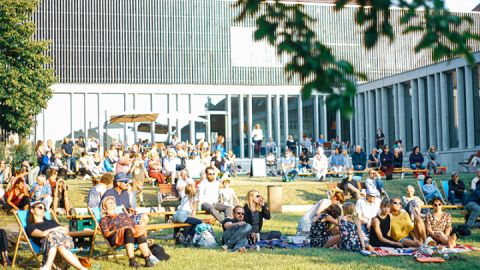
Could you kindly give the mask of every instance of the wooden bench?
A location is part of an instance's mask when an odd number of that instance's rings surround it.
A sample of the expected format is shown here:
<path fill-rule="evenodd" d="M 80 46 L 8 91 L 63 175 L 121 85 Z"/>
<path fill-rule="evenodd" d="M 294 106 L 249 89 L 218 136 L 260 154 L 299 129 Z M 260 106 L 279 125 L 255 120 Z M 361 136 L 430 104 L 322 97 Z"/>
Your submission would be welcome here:
<path fill-rule="evenodd" d="M 146 214 L 150 217 L 165 216 L 165 222 L 167 222 L 172 218 L 175 213 L 175 211 L 166 211 L 164 212 L 160 212 L 144 213 Z M 202 210 L 198 211 L 196 211 L 196 214 L 210 214 L 206 211 Z"/>
<path fill-rule="evenodd" d="M 166 229 L 179 229 L 181 228 L 190 227 L 191 225 L 187 223 L 178 223 L 168 222 L 170 223 L 153 224 L 149 224 L 146 226 L 146 230 L 149 231 L 160 231 Z M 202 222 L 210 224 L 214 224 L 214 220 L 210 218 L 205 218 L 207 219 L 202 219 Z"/>
<path fill-rule="evenodd" d="M 176 189 L 176 186 L 173 184 L 160 184 L 158 185 L 159 191 L 162 195 L 162 202 L 165 201 L 179 201 L 180 199 L 178 192 Z"/>

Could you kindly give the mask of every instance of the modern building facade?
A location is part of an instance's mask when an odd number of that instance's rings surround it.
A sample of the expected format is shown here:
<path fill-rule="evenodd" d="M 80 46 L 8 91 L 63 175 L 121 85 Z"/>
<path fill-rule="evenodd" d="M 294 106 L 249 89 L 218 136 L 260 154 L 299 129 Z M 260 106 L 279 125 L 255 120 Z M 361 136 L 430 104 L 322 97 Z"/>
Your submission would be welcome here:
<path fill-rule="evenodd" d="M 184 140 L 195 141 L 201 138 L 213 140 L 217 134 L 225 135 L 227 149 L 233 149 L 239 157 L 251 157 L 251 149 L 243 147 L 245 141 L 250 142 L 250 131 L 255 123 L 260 123 L 267 138 L 271 137 L 279 146 L 284 144 L 289 133 L 298 139 L 304 134 L 314 138 L 323 133 L 328 138 L 336 137 L 364 144 L 363 137 L 371 138 L 366 120 L 359 116 L 371 111 L 363 98 L 370 84 L 362 87 L 355 104 L 357 114 L 353 121 L 342 119 L 339 112 L 326 111 L 324 95 L 314 95 L 310 100 L 301 100 L 299 93 L 300 87 L 297 79 L 288 82 L 283 70 L 284 59 L 276 56 L 275 49 L 262 42 L 253 42 L 254 21 L 235 22 L 237 11 L 232 6 L 233 0 L 142 0 L 92 1 L 84 0 L 59 2 L 54 0 L 43 0 L 33 18 L 37 26 L 36 38 L 52 40 L 50 53 L 59 82 L 53 88 L 55 94 L 46 110 L 37 116 L 36 139 L 52 139 L 57 141 L 66 136 L 94 136 L 108 144 L 112 138 L 131 144 L 139 138 L 161 141 L 168 139 L 166 133 L 175 133 Z M 400 35 L 402 29 L 395 27 L 397 37 L 392 44 L 382 39 L 374 50 L 363 49 L 361 31 L 354 23 L 354 5 L 336 13 L 332 5 L 305 3 L 305 8 L 317 21 L 315 25 L 319 39 L 329 45 L 338 58 L 349 60 L 372 81 L 411 70 L 433 64 L 429 52 L 414 54 L 413 48 L 419 39 L 419 34 Z M 149 133 L 142 132 L 138 124 L 104 125 L 111 115 L 132 111 L 161 113 L 157 123 L 161 134 L 155 134 L 155 124 L 150 124 Z M 468 13 L 474 20 L 474 27 L 480 31 L 480 14 Z M 410 132 L 397 127 L 389 138 Z M 391 12 L 395 20 L 405 11 L 396 9 Z M 397 110 L 393 119 L 401 118 L 401 110 Z M 409 104 L 399 103 L 399 109 Z M 477 51 L 480 46 L 475 43 L 474 47 Z"/>

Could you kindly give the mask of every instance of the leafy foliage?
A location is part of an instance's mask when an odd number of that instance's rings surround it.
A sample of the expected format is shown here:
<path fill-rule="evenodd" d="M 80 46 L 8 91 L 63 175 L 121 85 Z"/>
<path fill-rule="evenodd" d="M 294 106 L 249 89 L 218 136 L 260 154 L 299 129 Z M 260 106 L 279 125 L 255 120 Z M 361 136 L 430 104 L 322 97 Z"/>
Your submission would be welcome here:
<path fill-rule="evenodd" d="M 34 117 L 46 108 L 48 100 L 53 96 L 50 87 L 56 80 L 53 69 L 46 68 L 47 64 L 51 63 L 51 58 L 44 54 L 50 43 L 46 41 L 35 41 L 32 37 L 35 31 L 35 26 L 30 17 L 38 5 L 38 0 L 1 0 L 0 5 L 0 110 L 1 114 L 0 124 L 5 130 L 18 133 L 23 136 L 28 135 L 35 124 Z"/>
<path fill-rule="evenodd" d="M 330 48 L 318 40 L 312 26 L 315 20 L 306 13 L 302 5 L 292 5 L 282 3 L 278 0 L 273 2 L 262 0 L 237 0 L 234 6 L 240 10 L 237 21 L 241 21 L 249 17 L 254 18 L 256 23 L 255 40 L 265 40 L 270 44 L 277 47 L 277 55 L 289 55 L 289 60 L 285 67 L 286 74 L 291 81 L 294 75 L 299 76 L 302 87 L 302 98 L 308 98 L 315 91 L 328 94 L 327 103 L 329 110 L 340 110 L 343 116 L 350 118 L 353 112 L 352 100 L 356 92 L 356 79 L 366 80 L 366 76 L 356 72 L 351 62 L 336 59 Z M 401 17 L 399 22 L 404 34 L 419 31 L 423 32 L 423 37 L 415 47 L 415 52 L 431 48 L 434 61 L 457 56 L 464 56 L 472 65 L 474 61 L 468 41 L 480 41 L 480 35 L 471 32 L 472 19 L 467 16 L 462 17 L 454 15 L 445 9 L 443 0 L 357 0 L 358 8 L 355 15 L 355 23 L 364 29 L 364 46 L 368 49 L 372 49 L 383 35 L 393 42 L 395 36 L 389 9 L 395 3 L 407 11 Z M 337 0 L 335 8 L 340 11 L 350 0 Z M 421 12 L 416 12 L 417 9 L 425 9 Z"/>

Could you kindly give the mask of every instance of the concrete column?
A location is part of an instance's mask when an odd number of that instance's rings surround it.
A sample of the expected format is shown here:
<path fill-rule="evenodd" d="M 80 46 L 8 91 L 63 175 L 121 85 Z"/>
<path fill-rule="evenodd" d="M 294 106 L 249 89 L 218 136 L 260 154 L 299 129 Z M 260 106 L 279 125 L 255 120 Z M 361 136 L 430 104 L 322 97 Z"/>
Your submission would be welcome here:
<path fill-rule="evenodd" d="M 46 121 L 45 113 L 45 109 L 42 109 L 42 120 L 43 118 L 42 124 L 43 140 L 45 142 L 47 141 L 46 136 L 46 124 L 45 119 Z M 99 121 L 99 126 L 102 125 Z M 100 110 L 99 113 L 100 115 Z M 6 132 L 5 135 L 6 137 Z"/>
<path fill-rule="evenodd" d="M 402 83 L 398 84 L 398 104 L 397 108 L 398 112 L 399 132 L 400 138 L 402 141 L 404 146 L 407 144 L 406 139 L 406 121 L 404 111 L 406 109 L 405 104 L 405 87 Z"/>
<path fill-rule="evenodd" d="M 389 114 L 392 113 L 392 112 L 388 105 L 388 96 L 391 92 L 386 88 L 382 88 L 381 91 L 381 108 L 382 122 L 381 127 L 383 132 L 385 136 L 385 144 L 389 144 L 392 139 L 389 136 Z"/>
<path fill-rule="evenodd" d="M 298 111 L 297 109 L 298 121 L 298 131 L 299 145 L 303 136 L 303 103 L 301 95 L 298 95 L 297 98 L 297 103 Z"/>
<path fill-rule="evenodd" d="M 225 128 L 226 128 L 226 136 L 225 140 L 226 144 L 226 150 L 228 151 L 233 149 L 232 146 L 232 103 L 231 98 L 232 100 L 231 94 L 227 94 L 227 124 Z M 191 112 L 192 113 L 193 109 Z"/>
<path fill-rule="evenodd" d="M 441 99 L 440 78 L 440 73 L 436 73 L 435 76 L 435 100 L 436 120 L 436 131 L 437 149 L 441 150 L 445 149 L 443 148 L 442 131 L 442 121 L 441 116 L 446 112 L 442 112 Z"/>
<path fill-rule="evenodd" d="M 272 98 L 270 94 L 268 95 L 267 96 L 267 132 L 266 136 L 267 136 L 264 140 L 264 142 L 268 142 L 268 138 L 272 138 L 273 134 L 272 127 Z"/>
<path fill-rule="evenodd" d="M 336 136 L 338 136 L 341 142 L 343 140 L 342 135 L 342 126 L 340 110 L 337 110 L 335 115 L 336 117 Z"/>
<path fill-rule="evenodd" d="M 172 99 L 172 95 L 174 94 L 168 93 L 167 96 L 167 114 L 172 114 L 173 112 Z M 167 121 L 168 129 L 168 134 L 167 138 L 171 141 L 172 137 L 171 138 L 172 130 L 172 122 L 171 117 L 168 117 Z M 206 135 L 205 140 L 207 140 L 208 136 L 208 134 L 204 134 Z M 209 123 L 206 124 L 209 125 Z M 205 131 L 208 132 L 208 131 L 209 130 Z"/>
<path fill-rule="evenodd" d="M 420 138 L 419 137 L 419 109 L 418 88 L 418 81 L 415 79 L 410 81 L 412 89 L 411 107 L 412 113 L 412 140 L 413 146 L 415 146 L 419 145 Z"/>
<path fill-rule="evenodd" d="M 426 151 L 429 147 L 427 143 L 427 134 L 426 130 L 427 126 L 426 111 L 425 103 L 426 99 L 425 90 L 426 92 L 425 85 L 425 80 L 419 77 L 418 82 L 418 101 L 419 107 L 418 105 L 419 121 L 419 141 L 421 149 L 422 152 Z M 428 76 L 425 78 L 428 79 Z"/>
<path fill-rule="evenodd" d="M 133 124 L 134 134 L 134 142 L 133 142 L 134 144 L 137 143 L 138 139 L 138 133 L 137 129 L 138 123 L 134 122 Z M 133 96 L 133 109 L 135 112 L 136 108 L 136 93 L 134 93 Z"/>
<path fill-rule="evenodd" d="M 448 113 L 442 113 L 441 117 L 442 127 L 442 150 L 449 150 L 450 148 L 449 133 L 449 128 L 448 130 L 449 125 L 448 120 L 449 122 L 448 107 L 448 93 L 449 89 L 447 89 L 447 77 L 445 73 L 441 71 L 440 76 L 440 93 L 441 91 L 440 100 L 442 110 L 446 111 Z"/>
<path fill-rule="evenodd" d="M 465 106 L 466 114 L 466 126 L 467 148 L 475 148 L 475 141 L 474 116 L 473 111 L 474 113 L 473 102 L 473 72 L 471 68 L 467 65 L 465 68 L 465 97 L 466 102 Z"/>
<path fill-rule="evenodd" d="M 358 94 L 358 109 L 359 111 L 358 116 L 359 114 L 358 122 L 359 142 L 358 140 L 357 144 L 361 145 L 363 149 L 366 149 L 365 142 L 365 130 L 366 132 L 365 123 L 365 112 L 364 99 L 364 95 L 362 94 Z"/>
<path fill-rule="evenodd" d="M 193 110 L 193 102 L 194 104 L 193 94 L 190 93 L 189 96 L 189 113 L 191 116 L 190 122 L 189 125 L 189 132 L 190 142 L 195 145 L 196 144 L 195 133 L 195 122 L 193 119 L 193 114 L 192 116 Z M 230 101 L 230 94 L 228 95 L 227 104 L 227 111 L 230 112 L 231 108 L 228 107 L 231 106 Z M 226 137 L 226 141 L 229 140 L 231 141 L 231 137 L 228 137 L 228 140 Z"/>
<path fill-rule="evenodd" d="M 289 139 L 288 138 L 289 133 L 288 122 L 288 95 L 284 95 L 283 103 L 284 113 L 284 126 L 285 140 Z M 285 146 L 286 148 L 286 145 Z"/>
<path fill-rule="evenodd" d="M 458 125 L 458 131 L 459 149 L 464 149 L 466 146 L 466 126 L 465 119 L 466 121 L 465 106 L 465 77 L 463 68 L 456 68 L 457 84 L 457 103 Z"/>
<path fill-rule="evenodd" d="M 73 92 L 70 92 L 70 131 L 71 137 L 70 137 L 73 142 L 74 140 L 74 131 L 73 124 L 74 118 L 73 101 Z"/>
<path fill-rule="evenodd" d="M 155 126 L 156 122 L 151 122 L 150 124 L 151 128 L 150 126 L 151 133 L 150 131 L 151 139 L 152 146 L 154 142 L 155 144 Z M 150 110 L 153 114 L 154 112 L 154 97 L 155 97 L 153 93 L 151 93 L 150 96 Z"/>
<path fill-rule="evenodd" d="M 103 156 L 104 149 L 103 133 L 104 121 L 102 121 L 101 117 L 102 107 L 102 103 L 101 99 L 102 97 L 101 93 L 98 93 L 98 101 L 97 106 L 98 114 L 97 112 L 98 129 L 99 149 L 101 156 Z M 105 121 L 108 121 L 108 119 L 105 119 Z"/>
<path fill-rule="evenodd" d="M 398 105 L 399 100 L 398 95 L 398 84 L 394 84 L 393 87 L 393 97 L 394 123 L 395 131 L 394 129 L 394 134 L 395 138 L 391 138 L 391 142 L 398 139 L 400 137 L 399 132 L 399 118 L 398 111 L 399 103 Z"/>
<path fill-rule="evenodd" d="M 251 157 L 252 159 L 253 155 L 252 134 L 251 133 L 253 129 L 252 106 L 252 96 L 250 93 L 247 97 L 247 134 L 248 138 L 247 142 L 248 148 L 248 155 L 250 159 Z"/>
<path fill-rule="evenodd" d="M 369 104 L 370 100 L 369 99 L 369 95 L 368 91 L 363 93 L 363 101 L 362 105 L 364 106 L 364 112 L 362 116 L 364 120 L 364 124 L 363 127 L 365 130 L 364 139 L 364 143 L 363 148 L 365 149 L 369 148 L 370 142 L 371 133 L 372 133 L 369 127 Z"/>
<path fill-rule="evenodd" d="M 317 95 L 316 94 L 313 98 L 313 106 L 314 116 L 313 114 L 314 122 L 314 135 L 312 136 L 315 143 L 318 140 L 319 136 L 319 96 Z"/>
<path fill-rule="evenodd" d="M 88 140 L 88 129 L 87 112 L 87 94 L 85 91 L 84 96 L 84 117 L 84 130 L 85 142 L 89 141 Z"/>
<path fill-rule="evenodd" d="M 438 147 L 437 143 L 436 130 L 437 125 L 436 122 L 436 115 L 437 117 L 435 102 L 435 77 L 434 75 L 431 75 L 427 76 L 427 86 L 428 100 L 427 105 L 428 117 L 429 139 L 429 143 L 428 147 L 431 145 L 436 145 L 434 146 Z"/>
<path fill-rule="evenodd" d="M 374 132 L 375 130 L 375 133 L 378 128 L 382 128 L 382 119 L 383 115 L 382 110 L 381 91 L 382 89 L 380 88 L 375 90 L 375 125 Z"/>
<path fill-rule="evenodd" d="M 372 149 L 376 145 L 375 140 L 376 131 L 375 126 L 375 108 L 376 106 L 374 94 L 375 90 L 369 90 L 368 93 L 369 106 L 368 109 L 368 122 L 369 136 L 368 141 L 368 145 L 367 143 L 368 149 Z"/>
<path fill-rule="evenodd" d="M 125 123 L 123 123 L 124 134 L 123 139 L 123 145 L 126 145 L 127 143 L 127 124 Z M 127 105 L 127 93 L 124 93 L 124 112 L 126 112 L 128 110 Z M 107 121 L 109 120 L 107 119 L 106 119 Z"/>
<path fill-rule="evenodd" d="M 320 113 L 321 121 L 321 134 L 323 134 L 325 140 L 329 140 L 327 133 L 328 133 L 327 124 L 328 126 L 327 119 L 327 114 L 326 99 L 326 95 L 323 95 L 319 97 L 320 105 L 319 103 L 321 114 Z"/>
<path fill-rule="evenodd" d="M 278 94 L 276 95 L 275 96 L 275 122 L 276 138 L 273 139 L 276 141 L 277 149 L 277 156 L 280 157 L 281 153 L 281 146 L 282 144 L 280 140 L 281 140 L 281 124 L 280 105 L 281 107 L 280 100 L 280 95 Z"/>
<path fill-rule="evenodd" d="M 354 97 L 353 102 L 354 100 L 354 119 L 353 117 L 354 123 L 354 130 L 355 130 L 354 134 L 354 138 L 352 143 L 355 145 L 358 145 L 360 140 L 359 137 L 359 111 L 358 98 L 359 94 L 356 94 Z"/>
<path fill-rule="evenodd" d="M 245 146 L 244 124 L 244 105 L 243 94 L 240 94 L 239 97 L 239 121 L 240 145 L 240 156 L 241 158 L 245 158 L 245 154 L 244 150 Z"/>
<path fill-rule="evenodd" d="M 180 94 L 176 94 L 175 97 L 176 111 L 176 115 L 177 115 L 175 123 L 176 123 L 176 133 L 177 137 L 181 140 L 181 132 L 179 120 L 178 115 L 179 110 Z"/>

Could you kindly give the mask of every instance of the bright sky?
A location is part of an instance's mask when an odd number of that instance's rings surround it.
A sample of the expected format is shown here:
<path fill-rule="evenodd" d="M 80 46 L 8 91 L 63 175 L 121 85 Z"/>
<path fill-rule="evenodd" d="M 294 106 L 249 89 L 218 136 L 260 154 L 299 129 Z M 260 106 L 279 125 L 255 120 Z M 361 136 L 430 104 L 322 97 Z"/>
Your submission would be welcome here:
<path fill-rule="evenodd" d="M 474 8 L 479 4 L 480 4 L 480 0 L 445 0 L 446 6 L 450 11 L 470 11 Z"/>

